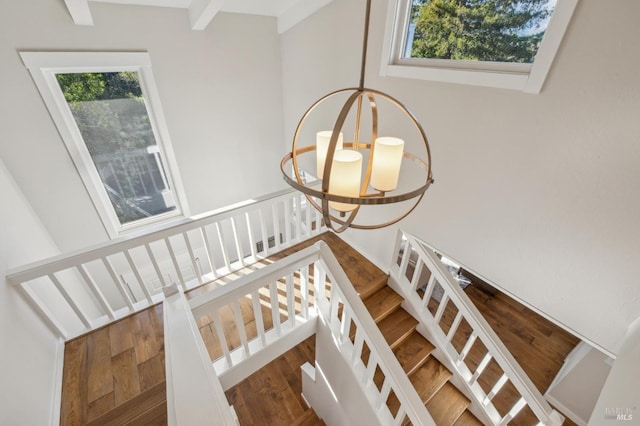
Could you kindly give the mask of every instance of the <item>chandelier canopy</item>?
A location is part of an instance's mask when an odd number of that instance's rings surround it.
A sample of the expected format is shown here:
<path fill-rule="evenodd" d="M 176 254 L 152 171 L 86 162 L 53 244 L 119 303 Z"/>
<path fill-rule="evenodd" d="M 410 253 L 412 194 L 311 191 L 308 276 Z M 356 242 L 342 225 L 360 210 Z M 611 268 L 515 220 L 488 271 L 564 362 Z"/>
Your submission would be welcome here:
<path fill-rule="evenodd" d="M 429 144 L 423 128 L 411 112 L 400 102 L 389 95 L 377 90 L 365 88 L 364 82 L 371 2 L 367 0 L 363 42 L 360 82 L 358 88 L 346 88 L 327 94 L 311 105 L 299 121 L 294 135 L 292 149 L 281 161 L 281 168 L 285 181 L 294 188 L 304 193 L 310 204 L 322 214 L 325 225 L 337 232 L 341 232 L 350 227 L 357 229 L 377 229 L 396 223 L 414 210 L 433 181 Z M 395 137 L 379 136 L 379 100 L 385 101 L 396 108 L 409 119 L 420 146 L 424 146 L 423 156 L 415 155 L 405 150 L 405 140 Z M 347 95 L 347 99 L 342 107 L 332 129 L 317 132 L 315 145 L 300 146 L 300 138 L 305 124 L 313 111 L 323 104 Z M 359 224 L 354 221 L 361 208 L 366 205 L 379 205 L 397 203 L 410 200 L 415 200 L 404 213 L 382 223 L 370 224 Z M 312 156 L 315 151 L 316 175 L 322 184 L 308 182 L 301 171 L 302 158 Z M 406 183 L 399 190 L 400 172 L 411 166 L 423 173 L 419 181 L 411 182 L 407 190 Z M 354 137 L 352 141 L 344 141 L 345 122 L 355 108 Z M 372 130 L 365 138 L 360 134 L 363 121 L 363 105 L 367 101 L 370 113 L 367 117 Z M 294 173 L 287 173 L 289 162 Z"/>

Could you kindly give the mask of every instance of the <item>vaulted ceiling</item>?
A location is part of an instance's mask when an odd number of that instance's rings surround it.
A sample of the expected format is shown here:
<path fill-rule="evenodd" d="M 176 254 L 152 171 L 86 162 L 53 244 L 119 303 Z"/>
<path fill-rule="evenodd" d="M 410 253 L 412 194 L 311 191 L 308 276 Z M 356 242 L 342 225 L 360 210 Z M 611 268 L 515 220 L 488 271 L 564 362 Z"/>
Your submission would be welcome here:
<path fill-rule="evenodd" d="M 281 34 L 333 0 L 64 0 L 74 23 L 78 25 L 93 25 L 90 3 L 94 2 L 177 8 L 187 9 L 192 29 L 197 30 L 204 30 L 219 11 L 228 12 L 272 16 L 278 19 L 278 32 Z"/>

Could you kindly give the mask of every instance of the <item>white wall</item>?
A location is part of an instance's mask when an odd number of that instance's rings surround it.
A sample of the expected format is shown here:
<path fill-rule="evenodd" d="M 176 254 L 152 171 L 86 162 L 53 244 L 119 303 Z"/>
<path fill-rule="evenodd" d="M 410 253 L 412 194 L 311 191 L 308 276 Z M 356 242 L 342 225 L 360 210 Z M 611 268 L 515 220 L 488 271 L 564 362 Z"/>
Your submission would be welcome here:
<path fill-rule="evenodd" d="M 326 424 L 340 426 L 357 425 L 380 425 L 381 423 L 366 397 L 359 383 L 353 368 L 348 363 L 335 345 L 329 324 L 323 324 L 319 318 L 316 334 L 316 348 L 315 373 L 314 381 L 306 372 L 310 365 L 302 366 L 303 395 L 315 412 Z"/>
<path fill-rule="evenodd" d="M 387 2 L 374 1 L 366 85 L 386 92 L 403 101 L 424 125 L 432 149 L 435 183 L 417 210 L 399 225 L 428 242 L 602 348 L 615 353 L 629 323 L 640 314 L 640 292 L 635 271 L 640 259 L 640 200 L 636 184 L 640 179 L 640 86 L 638 78 L 640 29 L 635 19 L 640 13 L 640 3 L 634 0 L 601 1 L 583 0 L 579 4 L 541 95 L 531 95 L 513 91 L 378 76 Z M 364 2 L 353 0 L 336 1 L 281 36 L 285 137 L 290 140 L 299 117 L 312 102 L 329 91 L 358 84 Z M 367 251 L 373 259 L 388 264 L 395 228 L 381 232 L 354 231 L 346 234 L 350 240 Z M 396 127 L 380 116 L 381 124 L 388 132 Z M 333 126 L 331 120 L 321 127 Z"/>
<path fill-rule="evenodd" d="M 95 23 L 93 27 L 76 26 L 72 22 L 63 1 L 36 0 L 28 2 L 4 2 L 0 8 L 0 65 L 2 72 L 0 107 L 3 137 L 0 147 L 0 156 L 61 250 L 68 251 L 106 240 L 107 235 L 34 84 L 16 52 L 22 50 L 148 50 L 191 213 L 195 214 L 274 191 L 282 187 L 278 166 L 282 143 L 282 117 L 279 45 L 275 18 L 220 13 L 205 31 L 191 31 L 186 10 L 91 3 Z"/>
<path fill-rule="evenodd" d="M 0 402 L 0 425 L 40 425 L 53 424 L 52 415 L 59 407 L 52 406 L 56 383 L 55 375 L 59 368 L 62 344 L 35 314 L 15 288 L 9 287 L 4 277 L 8 269 L 39 258 L 56 254 L 57 250 L 51 238 L 21 193 L 0 159 L 0 192 L 4 201 L 0 204 L 0 254 L 0 337 L 2 348 L 0 352 L 0 361 L 3 393 Z"/>
<path fill-rule="evenodd" d="M 640 357 L 640 317 L 630 325 L 619 353 L 618 357 L 615 361 L 589 420 L 589 426 L 609 425 L 613 422 L 611 416 L 616 417 L 621 414 L 620 421 L 624 420 L 632 424 L 640 424 L 640 367 L 637 362 Z"/>

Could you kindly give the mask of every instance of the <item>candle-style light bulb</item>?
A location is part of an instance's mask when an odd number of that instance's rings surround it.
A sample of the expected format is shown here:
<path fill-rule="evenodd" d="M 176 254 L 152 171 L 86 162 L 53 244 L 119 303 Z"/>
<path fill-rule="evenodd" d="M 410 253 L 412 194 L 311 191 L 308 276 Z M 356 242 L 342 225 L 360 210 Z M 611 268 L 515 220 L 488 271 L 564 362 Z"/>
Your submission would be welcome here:
<path fill-rule="evenodd" d="M 360 193 L 362 162 L 362 154 L 353 150 L 341 150 L 335 152 L 332 164 L 331 174 L 329 184 L 329 193 L 337 195 L 352 197 L 358 197 Z M 330 201 L 329 206 L 334 209 L 341 212 L 348 212 L 354 210 L 358 205 L 352 204 Z"/>
<path fill-rule="evenodd" d="M 331 137 L 333 133 L 332 131 L 319 131 L 316 136 L 316 149 L 317 171 L 317 177 L 321 180 L 323 177 L 324 167 L 328 149 Z M 343 149 L 343 135 L 341 131 L 338 136 L 338 139 L 336 147 L 336 151 Z"/>
<path fill-rule="evenodd" d="M 404 142 L 402 139 L 391 137 L 380 137 L 375 140 L 372 167 L 372 171 L 370 181 L 370 185 L 375 189 L 382 192 L 387 192 L 396 189 L 398 181 L 403 154 Z"/>

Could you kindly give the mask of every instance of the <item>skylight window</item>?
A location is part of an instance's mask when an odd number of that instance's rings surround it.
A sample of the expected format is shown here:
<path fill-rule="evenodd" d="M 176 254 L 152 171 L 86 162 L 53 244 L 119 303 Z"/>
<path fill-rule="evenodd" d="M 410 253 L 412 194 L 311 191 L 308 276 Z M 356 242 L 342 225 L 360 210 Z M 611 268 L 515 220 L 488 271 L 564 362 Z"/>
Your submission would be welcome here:
<path fill-rule="evenodd" d="M 382 71 L 383 75 L 515 89 L 536 93 L 540 91 L 575 7 L 577 0 L 514 0 L 398 0 L 390 4 L 384 51 L 389 55 L 383 55 Z"/>

